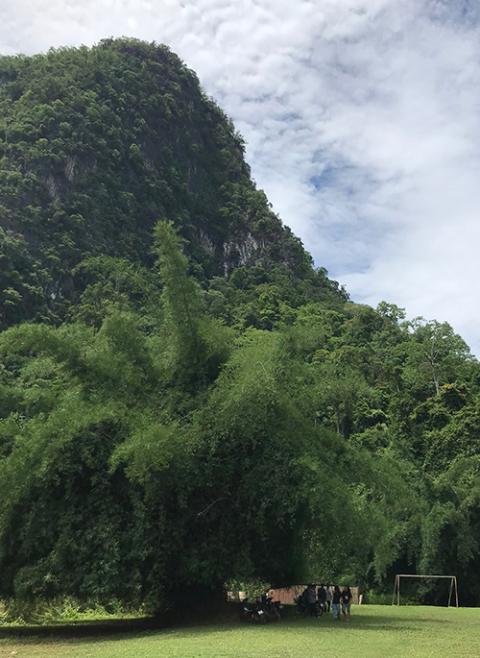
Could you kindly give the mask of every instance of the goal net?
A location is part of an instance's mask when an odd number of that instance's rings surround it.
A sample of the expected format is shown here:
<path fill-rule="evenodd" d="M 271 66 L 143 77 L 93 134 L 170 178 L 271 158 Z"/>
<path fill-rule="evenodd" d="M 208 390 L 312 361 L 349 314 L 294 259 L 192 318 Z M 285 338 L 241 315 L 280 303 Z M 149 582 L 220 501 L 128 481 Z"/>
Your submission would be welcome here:
<path fill-rule="evenodd" d="M 400 605 L 401 595 L 401 584 L 407 579 L 436 580 L 436 579 L 446 581 L 448 588 L 448 598 L 447 603 L 448 607 L 459 607 L 458 600 L 458 592 L 456 576 L 451 575 L 407 574 L 397 574 L 395 577 L 392 605 Z"/>

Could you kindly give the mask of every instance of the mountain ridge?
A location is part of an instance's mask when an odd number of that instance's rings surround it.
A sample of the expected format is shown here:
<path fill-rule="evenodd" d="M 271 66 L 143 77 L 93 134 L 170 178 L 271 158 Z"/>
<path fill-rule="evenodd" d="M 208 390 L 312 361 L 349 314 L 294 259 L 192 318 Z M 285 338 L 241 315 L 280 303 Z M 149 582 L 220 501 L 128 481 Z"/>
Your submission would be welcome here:
<path fill-rule="evenodd" d="M 59 322 L 82 290 L 72 271 L 87 257 L 105 255 L 152 267 L 151 251 L 153 224 L 159 219 L 171 219 L 186 241 L 187 254 L 196 266 L 196 275 L 205 282 L 216 276 L 228 277 L 235 268 L 258 266 L 266 270 L 278 266 L 300 280 L 315 280 L 324 293 L 339 301 L 346 297 L 323 270 L 315 274 L 311 259 L 298 239 L 275 215 L 264 193 L 256 188 L 244 157 L 244 142 L 222 110 L 202 92 L 197 77 L 166 47 L 129 39 L 106 39 L 96 46 L 53 50 L 44 55 L 0 58 L 0 225 L 0 255 L 5 265 L 0 286 L 4 291 L 1 326 L 28 319 Z M 22 278 L 20 271 L 30 272 Z"/>

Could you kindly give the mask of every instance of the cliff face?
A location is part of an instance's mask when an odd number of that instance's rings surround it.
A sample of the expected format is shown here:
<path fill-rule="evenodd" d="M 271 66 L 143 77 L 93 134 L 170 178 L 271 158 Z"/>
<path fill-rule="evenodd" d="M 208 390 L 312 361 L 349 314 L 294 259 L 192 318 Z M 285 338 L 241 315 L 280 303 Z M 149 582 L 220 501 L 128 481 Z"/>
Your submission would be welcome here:
<path fill-rule="evenodd" d="M 129 40 L 108 40 L 93 48 L 63 49 L 32 57 L 0 57 L 0 291 L 0 327 L 25 319 L 60 319 L 77 291 L 72 271 L 79 262 L 92 255 L 112 255 L 150 266 L 151 258 L 152 226 L 160 218 L 172 219 L 187 240 L 187 251 L 202 277 L 227 276 L 237 266 L 284 267 L 300 278 L 312 276 L 310 258 L 296 238 L 271 211 L 265 195 L 254 186 L 245 160 L 243 142 L 221 110 L 203 94 L 195 74 L 165 47 Z"/>

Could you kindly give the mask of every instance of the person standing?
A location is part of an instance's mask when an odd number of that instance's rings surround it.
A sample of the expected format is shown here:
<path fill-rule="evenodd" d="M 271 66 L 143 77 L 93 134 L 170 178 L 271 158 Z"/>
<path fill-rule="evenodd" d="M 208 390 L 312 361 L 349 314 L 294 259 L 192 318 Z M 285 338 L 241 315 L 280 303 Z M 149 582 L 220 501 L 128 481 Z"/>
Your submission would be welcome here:
<path fill-rule="evenodd" d="M 318 601 L 322 613 L 326 611 L 327 605 L 326 606 L 327 595 L 327 591 L 324 585 L 322 584 L 318 589 L 317 593 Z"/>
<path fill-rule="evenodd" d="M 340 613 L 341 593 L 339 587 L 335 584 L 332 597 L 332 612 L 334 621 L 340 619 Z"/>
<path fill-rule="evenodd" d="M 306 591 L 306 600 L 308 607 L 309 614 L 311 617 L 318 616 L 317 599 L 317 595 L 315 585 L 309 585 Z"/>
<path fill-rule="evenodd" d="M 326 588 L 326 600 L 327 612 L 330 612 L 333 593 L 333 586 L 329 584 Z"/>
<path fill-rule="evenodd" d="M 353 597 L 350 587 L 344 587 L 344 588 L 341 594 L 342 613 L 346 620 L 350 620 L 350 614 L 352 595 Z"/>

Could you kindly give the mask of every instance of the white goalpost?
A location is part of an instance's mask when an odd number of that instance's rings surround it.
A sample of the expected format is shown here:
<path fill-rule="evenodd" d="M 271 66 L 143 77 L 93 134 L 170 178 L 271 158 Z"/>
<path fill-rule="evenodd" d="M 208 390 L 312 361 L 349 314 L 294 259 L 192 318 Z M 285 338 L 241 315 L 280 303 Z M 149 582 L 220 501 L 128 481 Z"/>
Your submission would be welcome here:
<path fill-rule="evenodd" d="M 420 574 L 422 575 L 414 574 L 397 574 L 395 577 L 392 605 L 400 605 L 400 589 L 401 579 L 409 578 L 418 579 L 449 579 L 450 583 L 448 599 L 448 607 L 455 607 L 459 608 L 457 581 L 456 576 L 452 575 L 436 575 Z M 452 605 L 452 597 L 453 593 L 455 602 L 453 606 Z"/>

